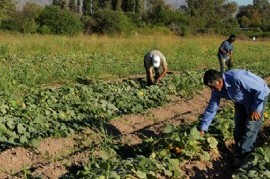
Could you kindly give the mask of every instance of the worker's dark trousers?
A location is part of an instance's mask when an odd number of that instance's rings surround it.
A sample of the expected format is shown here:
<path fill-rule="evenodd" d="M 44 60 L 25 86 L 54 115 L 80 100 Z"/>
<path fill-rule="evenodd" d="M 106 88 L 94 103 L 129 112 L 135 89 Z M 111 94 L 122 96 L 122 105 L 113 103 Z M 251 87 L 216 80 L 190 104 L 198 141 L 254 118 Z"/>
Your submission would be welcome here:
<path fill-rule="evenodd" d="M 263 103 L 263 109 L 261 112 L 261 119 L 257 121 L 252 121 L 250 118 L 251 110 L 246 108 L 244 105 L 239 104 L 235 103 L 235 116 L 234 118 L 235 122 L 234 137 L 236 148 L 236 156 L 240 157 L 245 155 L 249 153 L 253 150 L 255 141 L 256 141 L 257 135 L 263 121 L 264 112 L 266 103 L 268 98 L 266 97 Z"/>

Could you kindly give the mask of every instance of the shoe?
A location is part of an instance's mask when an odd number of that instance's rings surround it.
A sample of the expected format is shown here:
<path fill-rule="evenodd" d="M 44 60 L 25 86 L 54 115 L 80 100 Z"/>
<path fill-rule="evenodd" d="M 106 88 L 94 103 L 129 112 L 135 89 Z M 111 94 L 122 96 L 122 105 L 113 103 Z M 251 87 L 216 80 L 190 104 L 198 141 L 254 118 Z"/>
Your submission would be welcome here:
<path fill-rule="evenodd" d="M 235 158 L 232 164 L 232 169 L 236 170 L 242 166 L 244 162 L 244 160 L 240 157 L 236 157 L 238 158 Z"/>
<path fill-rule="evenodd" d="M 232 168 L 236 170 L 241 167 L 244 163 L 246 163 L 249 158 L 251 153 L 249 152 L 244 154 L 243 154 L 239 156 L 236 156 L 232 164 Z"/>

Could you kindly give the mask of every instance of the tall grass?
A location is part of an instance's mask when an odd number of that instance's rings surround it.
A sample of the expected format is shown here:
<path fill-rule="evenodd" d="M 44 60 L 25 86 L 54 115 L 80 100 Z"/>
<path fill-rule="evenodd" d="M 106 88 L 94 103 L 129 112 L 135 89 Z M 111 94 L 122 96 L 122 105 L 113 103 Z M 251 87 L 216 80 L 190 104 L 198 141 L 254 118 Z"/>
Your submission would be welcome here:
<path fill-rule="evenodd" d="M 64 84 L 70 84 L 74 82 L 78 76 L 87 77 L 91 79 L 113 79 L 121 77 L 126 77 L 131 75 L 144 73 L 143 61 L 143 57 L 145 53 L 152 49 L 159 49 L 167 58 L 169 70 L 179 71 L 186 70 L 198 70 L 206 68 L 219 68 L 219 64 L 216 56 L 219 45 L 226 37 L 210 36 L 194 36 L 185 38 L 168 34 L 164 34 L 156 33 L 152 35 L 140 35 L 129 37 L 116 36 L 112 37 L 102 36 L 90 36 L 82 35 L 74 37 L 27 34 L 26 35 L 18 34 L 0 33 L 0 90 L 4 93 L 14 93 L 30 87 L 38 87 L 41 85 L 52 85 L 57 83 Z M 236 40 L 235 45 L 235 63 L 236 67 L 240 67 L 258 70 L 269 71 L 270 53 L 268 53 L 270 46 L 269 42 L 265 41 Z"/>

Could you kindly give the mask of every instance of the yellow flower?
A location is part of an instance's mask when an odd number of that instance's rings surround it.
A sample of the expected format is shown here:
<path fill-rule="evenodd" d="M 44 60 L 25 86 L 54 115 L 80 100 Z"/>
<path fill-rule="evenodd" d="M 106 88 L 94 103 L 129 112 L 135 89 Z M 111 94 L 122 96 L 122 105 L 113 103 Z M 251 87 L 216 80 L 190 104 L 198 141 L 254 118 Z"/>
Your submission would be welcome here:
<path fill-rule="evenodd" d="M 264 118 L 268 118 L 268 113 L 266 112 L 264 112 Z"/>
<path fill-rule="evenodd" d="M 184 150 L 178 147 L 175 147 L 174 150 L 175 153 L 178 154 L 182 153 L 182 150 Z"/>
<path fill-rule="evenodd" d="M 142 91 L 141 91 L 137 94 L 140 96 L 144 96 L 144 92 Z"/>

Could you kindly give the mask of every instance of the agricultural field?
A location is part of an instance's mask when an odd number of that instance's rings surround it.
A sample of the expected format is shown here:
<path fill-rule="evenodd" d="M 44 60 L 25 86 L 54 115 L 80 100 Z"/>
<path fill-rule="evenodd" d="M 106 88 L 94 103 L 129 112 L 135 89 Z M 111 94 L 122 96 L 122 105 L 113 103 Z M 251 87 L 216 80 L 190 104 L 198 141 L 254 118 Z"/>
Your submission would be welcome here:
<path fill-rule="evenodd" d="M 210 90 L 203 86 L 202 77 L 206 68 L 220 68 L 216 57 L 218 45 L 227 37 L 213 36 L 197 36 L 184 38 L 165 33 L 130 37 L 82 36 L 71 37 L 10 34 L 2 33 L 0 37 L 0 72 L 1 78 L 0 89 L 1 93 L 0 106 L 0 178 L 147 178 L 270 178 L 270 152 L 269 148 L 270 122 L 269 117 L 270 109 L 269 102 L 266 107 L 264 124 L 258 138 L 256 150 L 239 170 L 234 170 L 231 166 L 232 152 L 233 104 L 227 101 L 222 101 L 220 109 L 208 133 L 203 138 L 198 132 L 196 127 L 210 96 Z M 262 76 L 270 86 L 270 56 L 268 52 L 270 48 L 269 40 L 265 39 L 252 40 L 244 38 L 236 40 L 235 45 L 234 68 L 244 68 Z M 143 55 L 151 49 L 159 49 L 167 57 L 169 72 L 160 85 L 146 86 L 143 64 Z"/>

